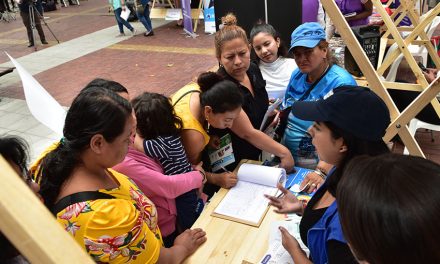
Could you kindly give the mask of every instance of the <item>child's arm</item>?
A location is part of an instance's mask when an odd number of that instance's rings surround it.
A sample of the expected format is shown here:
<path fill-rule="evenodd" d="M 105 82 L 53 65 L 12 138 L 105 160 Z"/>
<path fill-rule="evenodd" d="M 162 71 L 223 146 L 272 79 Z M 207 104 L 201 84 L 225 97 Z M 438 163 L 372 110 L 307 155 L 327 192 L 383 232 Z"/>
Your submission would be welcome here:
<path fill-rule="evenodd" d="M 145 156 L 140 160 L 130 160 L 129 162 L 125 161 L 122 163 L 115 166 L 114 169 L 124 174 L 134 180 L 139 187 L 148 197 L 157 196 L 173 199 L 191 190 L 198 188 L 202 186 L 203 176 L 199 171 L 194 171 L 186 173 L 168 176 L 163 174 L 163 170 L 159 163 L 158 163 L 153 159 Z"/>

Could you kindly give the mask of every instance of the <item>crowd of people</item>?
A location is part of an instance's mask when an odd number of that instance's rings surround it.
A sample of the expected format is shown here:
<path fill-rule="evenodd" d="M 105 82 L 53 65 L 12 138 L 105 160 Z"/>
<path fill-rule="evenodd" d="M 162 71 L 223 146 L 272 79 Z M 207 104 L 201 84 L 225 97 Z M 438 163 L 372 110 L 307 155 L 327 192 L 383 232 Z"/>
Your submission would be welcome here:
<path fill-rule="evenodd" d="M 62 139 L 49 147 L 27 172 L 26 144 L 18 139 L 7 137 L 0 138 L 0 152 L 17 172 L 22 175 L 60 224 L 95 261 L 101 263 L 180 263 L 198 249 L 210 237 L 202 229 L 191 227 L 202 211 L 208 197 L 220 187 L 231 188 L 237 184 L 237 175 L 231 172 L 242 159 L 259 160 L 262 150 L 271 153 L 279 160 L 279 166 L 289 172 L 296 166 L 312 169 L 301 184 L 306 191 L 315 193 L 308 203 L 297 199 L 288 189 L 278 186 L 284 196 L 266 196 L 277 213 L 294 213 L 302 215 L 300 230 L 301 239 L 311 252 L 309 256 L 302 250 L 297 240 L 280 226 L 283 245 L 295 263 L 415 263 L 440 263 L 439 243 L 440 199 L 435 193 L 440 185 L 440 165 L 420 158 L 391 154 L 382 138 L 390 122 L 390 114 L 383 100 L 368 88 L 358 86 L 346 70 L 333 63 L 324 29 L 317 23 L 303 23 L 292 32 L 290 47 L 286 47 L 274 28 L 267 24 L 258 24 L 251 31 L 249 40 L 245 31 L 233 22 L 237 19 L 230 14 L 224 21 L 228 21 L 215 35 L 215 49 L 219 71 L 202 73 L 196 82 L 181 88 L 170 99 L 160 94 L 145 92 L 131 100 L 127 89 L 115 81 L 95 79 L 83 88 L 73 101 L 66 115 Z M 214 171 L 209 162 L 207 148 L 216 148 L 224 135 L 230 136 L 235 160 L 222 172 Z M 280 112 L 275 114 L 279 142 L 260 130 L 268 106 L 276 100 L 282 100 Z M 0 237 L 5 253 L 2 259 L 25 261 L 4 237 Z M 119 12 L 123 5 L 115 5 L 115 12 Z"/>

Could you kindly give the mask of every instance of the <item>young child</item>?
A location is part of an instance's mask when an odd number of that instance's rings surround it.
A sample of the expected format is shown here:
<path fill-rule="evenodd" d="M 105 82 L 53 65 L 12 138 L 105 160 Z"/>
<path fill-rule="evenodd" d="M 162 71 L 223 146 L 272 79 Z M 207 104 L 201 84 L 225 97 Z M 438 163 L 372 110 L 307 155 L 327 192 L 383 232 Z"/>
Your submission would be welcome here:
<path fill-rule="evenodd" d="M 143 139 L 143 148 L 146 155 L 159 160 L 164 170 L 164 175 L 174 175 L 192 171 L 193 169 L 187 157 L 181 141 L 180 135 L 183 125 L 181 119 L 175 115 L 173 107 L 168 98 L 160 94 L 145 92 L 134 99 L 132 103 L 137 119 L 137 127 L 138 133 Z M 191 227 L 201 213 L 204 205 L 203 200 L 199 197 L 197 188 L 176 198 L 176 203 L 178 227 L 183 231 Z"/>
<path fill-rule="evenodd" d="M 280 35 L 270 24 L 259 23 L 252 28 L 250 35 L 250 41 L 253 48 L 253 56 L 257 63 L 263 76 L 264 80 L 266 80 L 266 89 L 270 100 L 274 101 L 278 98 L 282 99 L 283 98 L 292 73 L 297 67 L 295 60 L 291 58 L 287 58 L 287 48 L 281 40 Z"/>

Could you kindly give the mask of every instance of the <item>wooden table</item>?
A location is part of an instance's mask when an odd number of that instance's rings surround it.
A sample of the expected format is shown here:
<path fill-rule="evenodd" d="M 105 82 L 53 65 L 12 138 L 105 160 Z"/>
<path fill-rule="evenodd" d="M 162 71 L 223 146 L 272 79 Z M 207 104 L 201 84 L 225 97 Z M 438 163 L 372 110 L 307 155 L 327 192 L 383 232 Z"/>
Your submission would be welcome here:
<path fill-rule="evenodd" d="M 211 216 L 211 214 L 229 190 L 221 188 L 219 192 L 214 195 L 210 202 L 205 208 L 200 216 L 193 226 L 193 228 L 201 228 L 205 230 L 207 234 L 207 241 L 191 256 L 184 262 L 197 264 L 204 263 L 257 263 L 264 255 L 268 248 L 268 242 L 271 222 L 284 219 L 284 215 L 277 214 L 273 212 L 273 208 L 270 207 L 259 228 Z M 251 161 L 245 161 L 249 163 L 256 163 Z"/>

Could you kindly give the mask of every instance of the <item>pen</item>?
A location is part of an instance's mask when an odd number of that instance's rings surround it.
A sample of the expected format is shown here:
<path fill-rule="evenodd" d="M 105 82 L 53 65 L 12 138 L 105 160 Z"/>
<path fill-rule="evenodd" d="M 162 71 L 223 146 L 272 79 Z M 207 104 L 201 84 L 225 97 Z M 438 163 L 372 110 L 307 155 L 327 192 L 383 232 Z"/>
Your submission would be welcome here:
<path fill-rule="evenodd" d="M 225 168 L 226 167 L 221 166 L 219 167 L 225 172 L 230 173 L 232 173 Z"/>
<path fill-rule="evenodd" d="M 310 180 L 303 188 L 298 191 L 298 193 L 302 192 L 303 191 L 309 186 L 310 182 Z M 295 184 L 290 185 L 287 189 L 287 190 L 291 191 L 290 190 L 293 186 Z M 283 195 L 283 193 L 282 193 L 277 196 L 275 197 L 277 198 L 281 198 Z"/>

